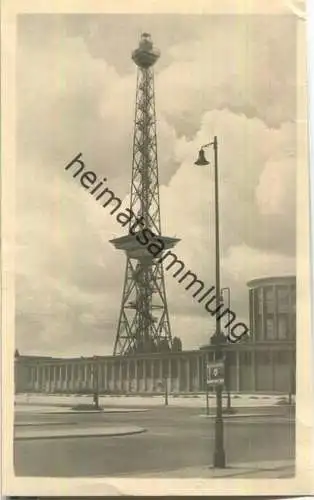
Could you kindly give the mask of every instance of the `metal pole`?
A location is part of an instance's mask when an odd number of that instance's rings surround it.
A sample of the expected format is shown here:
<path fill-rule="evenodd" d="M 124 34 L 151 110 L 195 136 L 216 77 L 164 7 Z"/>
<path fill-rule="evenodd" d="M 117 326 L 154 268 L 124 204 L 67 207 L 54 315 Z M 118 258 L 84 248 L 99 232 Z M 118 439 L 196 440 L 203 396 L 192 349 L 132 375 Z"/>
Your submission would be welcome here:
<path fill-rule="evenodd" d="M 227 351 L 225 355 L 225 383 L 227 395 L 227 412 L 230 412 L 231 408 L 231 404 L 230 385 L 230 375 L 229 356 L 229 352 Z M 230 311 L 231 295 L 230 287 L 225 287 L 221 289 L 222 294 L 225 290 L 227 297 L 227 306 Z M 228 338 L 230 338 L 231 324 L 228 320 Z"/>
<path fill-rule="evenodd" d="M 165 402 L 164 400 L 165 406 L 168 406 L 168 377 L 165 377 L 165 383 L 164 381 L 165 389 Z"/>
<path fill-rule="evenodd" d="M 215 196 L 215 256 L 216 296 L 216 304 L 218 309 L 221 302 L 220 279 L 220 252 L 219 229 L 219 201 L 218 158 L 218 145 L 217 136 L 215 136 L 213 141 L 214 155 L 214 174 Z M 215 431 L 215 444 L 213 464 L 215 468 L 225 468 L 225 461 L 224 440 L 223 425 L 222 402 L 222 386 L 217 384 L 216 391 L 216 408 Z M 216 314 L 216 333 L 218 341 L 218 345 L 216 347 L 216 359 L 221 357 L 221 346 L 219 345 L 221 341 L 221 324 L 219 310 Z"/>
<path fill-rule="evenodd" d="M 209 396 L 208 385 L 206 382 L 206 415 L 209 415 Z"/>

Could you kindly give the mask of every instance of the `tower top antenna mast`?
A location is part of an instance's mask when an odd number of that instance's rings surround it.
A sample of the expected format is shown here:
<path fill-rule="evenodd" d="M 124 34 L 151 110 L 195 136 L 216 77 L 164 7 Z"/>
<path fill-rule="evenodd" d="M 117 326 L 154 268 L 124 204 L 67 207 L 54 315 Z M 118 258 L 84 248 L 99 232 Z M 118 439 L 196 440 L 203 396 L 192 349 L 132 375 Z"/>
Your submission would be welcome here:
<path fill-rule="evenodd" d="M 155 64 L 160 56 L 160 51 L 154 47 L 150 33 L 145 32 L 141 35 L 138 48 L 132 52 L 132 58 L 136 65 L 142 68 L 148 68 Z"/>

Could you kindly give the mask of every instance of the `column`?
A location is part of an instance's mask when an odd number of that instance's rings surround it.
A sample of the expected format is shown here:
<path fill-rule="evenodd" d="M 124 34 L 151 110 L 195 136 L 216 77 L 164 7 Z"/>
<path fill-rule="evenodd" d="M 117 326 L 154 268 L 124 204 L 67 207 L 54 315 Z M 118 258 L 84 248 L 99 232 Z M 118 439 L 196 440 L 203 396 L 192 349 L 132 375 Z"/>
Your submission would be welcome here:
<path fill-rule="evenodd" d="M 41 391 L 41 392 L 45 392 L 46 390 L 45 383 L 46 385 L 46 367 L 45 365 L 41 367 L 42 374 Z"/>
<path fill-rule="evenodd" d="M 59 372 L 60 366 L 58 365 L 55 366 L 56 374 L 56 383 L 55 388 L 57 393 L 59 390 L 59 382 L 60 374 Z"/>
<path fill-rule="evenodd" d="M 78 386 L 78 381 L 77 383 L 78 375 L 78 364 L 74 363 L 72 365 L 72 389 L 73 393 L 77 392 Z"/>
<path fill-rule="evenodd" d="M 109 389 L 108 376 L 108 363 L 109 362 L 105 361 L 104 370 L 104 375 L 103 386 L 103 390 L 106 391 Z"/>
<path fill-rule="evenodd" d="M 78 366 L 78 386 L 79 392 L 81 392 L 83 387 L 84 373 L 84 366 L 81 361 Z"/>
<path fill-rule="evenodd" d="M 119 364 L 119 369 L 118 386 L 118 390 L 123 391 L 123 370 L 122 361 L 120 361 Z"/>
<path fill-rule="evenodd" d="M 159 366 L 157 363 L 157 359 L 153 359 L 152 362 L 152 389 L 154 393 L 156 393 L 158 389 L 157 390 L 158 380 L 158 372 Z"/>
<path fill-rule="evenodd" d="M 69 393 L 73 392 L 73 363 L 70 363 L 68 367 L 69 374 L 68 377 L 68 391 Z"/>
<path fill-rule="evenodd" d="M 36 391 L 39 391 L 39 367 L 40 366 L 36 365 L 36 371 L 35 369 L 36 377 L 36 383 L 35 385 Z"/>
<path fill-rule="evenodd" d="M 50 393 L 51 393 L 51 365 L 49 365 L 51 364 L 47 365 L 47 392 Z"/>
<path fill-rule="evenodd" d="M 58 391 L 61 392 L 62 390 L 62 366 L 60 363 L 57 368 L 58 378 Z"/>
<path fill-rule="evenodd" d="M 252 388 L 253 392 L 255 392 L 257 391 L 256 382 L 256 353 L 254 348 L 253 347 L 251 354 L 251 370 Z"/>
<path fill-rule="evenodd" d="M 129 359 L 125 362 L 127 363 L 126 370 L 126 392 L 129 393 L 130 391 L 131 380 L 130 379 L 130 361 Z"/>
<path fill-rule="evenodd" d="M 71 362 L 68 364 L 67 379 L 67 392 L 70 393 L 71 393 L 73 389 L 72 385 L 73 383 L 73 379 L 72 370 L 73 364 Z"/>
<path fill-rule="evenodd" d="M 108 361 L 106 363 L 106 388 L 110 391 L 112 391 L 112 363 Z"/>
<path fill-rule="evenodd" d="M 163 359 L 164 358 L 160 357 L 159 362 L 159 372 L 158 387 L 158 392 L 162 392 L 162 389 L 160 385 L 161 383 L 162 385 L 165 377 L 165 374 L 163 372 Z"/>
<path fill-rule="evenodd" d="M 238 350 L 235 351 L 236 355 L 236 392 L 240 392 L 240 354 Z"/>
<path fill-rule="evenodd" d="M 180 393 L 182 384 L 181 383 L 181 359 L 182 358 L 178 357 L 177 362 L 177 375 L 178 380 L 177 387 L 178 393 Z"/>
<path fill-rule="evenodd" d="M 65 372 L 64 368 L 64 364 L 61 364 L 59 369 L 60 371 L 60 392 L 63 392 L 64 390 L 65 379 L 64 372 Z"/>
<path fill-rule="evenodd" d="M 31 365 L 29 368 L 29 374 L 27 386 L 27 391 L 31 391 L 33 387 L 33 369 Z"/>
<path fill-rule="evenodd" d="M 105 386 L 105 362 L 104 360 L 100 366 L 100 386 L 99 388 L 100 392 L 104 392 Z"/>
<path fill-rule="evenodd" d="M 58 365 L 55 365 L 54 368 L 54 392 L 57 392 L 58 386 Z"/>
<path fill-rule="evenodd" d="M 196 389 L 198 393 L 201 389 L 200 378 L 200 358 L 198 355 L 196 358 Z"/>
<path fill-rule="evenodd" d="M 46 390 L 49 394 L 51 391 L 51 368 L 50 364 L 46 366 Z"/>
<path fill-rule="evenodd" d="M 186 365 L 186 390 L 187 392 L 191 392 L 192 388 L 191 386 L 190 371 L 190 365 L 192 360 L 190 356 L 188 356 L 186 360 L 185 367 Z"/>
<path fill-rule="evenodd" d="M 54 367 L 52 364 L 50 367 L 50 392 L 53 393 L 55 389 L 55 385 L 54 378 L 55 376 Z"/>
<path fill-rule="evenodd" d="M 69 363 L 67 367 L 67 391 L 68 393 L 72 392 L 72 379 L 73 381 L 72 372 L 72 363 Z"/>
<path fill-rule="evenodd" d="M 84 363 L 83 368 L 83 376 L 82 389 L 86 391 L 87 383 L 87 365 L 88 364 Z"/>
<path fill-rule="evenodd" d="M 97 371 L 98 389 L 99 394 L 102 390 L 103 386 L 103 371 L 104 365 L 102 363 L 98 362 L 97 367 Z"/>
<path fill-rule="evenodd" d="M 170 394 L 173 389 L 173 382 L 171 368 L 171 359 L 169 356 L 168 361 L 167 379 L 168 386 L 168 390 Z"/>
<path fill-rule="evenodd" d="M 146 362 L 148 360 L 144 359 L 143 360 L 143 384 L 142 388 L 143 386 L 143 391 L 146 392 L 147 388 L 147 379 Z"/>
<path fill-rule="evenodd" d="M 135 359 L 135 390 L 137 393 L 139 388 L 138 373 L 138 361 L 139 360 Z"/>
<path fill-rule="evenodd" d="M 274 304 L 273 307 L 274 307 L 273 314 L 273 326 L 275 334 L 275 339 L 278 340 L 278 299 L 277 288 L 274 284 L 273 289 Z"/>
<path fill-rule="evenodd" d="M 72 392 L 74 393 L 76 390 L 76 384 L 75 373 L 75 369 L 77 365 L 73 363 L 72 366 L 71 372 L 72 382 Z"/>
<path fill-rule="evenodd" d="M 148 363 L 149 361 L 150 367 L 150 373 L 148 389 L 149 392 L 154 392 L 154 375 L 155 367 L 154 358 L 149 358 Z"/>
<path fill-rule="evenodd" d="M 41 371 L 42 369 L 42 384 L 41 382 L 42 392 L 44 392 L 45 394 L 46 390 L 46 366 L 44 366 L 46 365 L 42 366 Z"/>
<path fill-rule="evenodd" d="M 271 350 L 268 352 L 270 353 L 271 375 L 271 382 L 272 386 L 271 387 L 271 391 L 274 391 L 275 389 L 275 367 L 274 356 L 274 352 L 275 351 Z"/>
<path fill-rule="evenodd" d="M 256 313 L 256 302 L 258 302 L 258 297 L 256 296 L 255 289 L 250 289 L 249 292 L 249 320 L 251 332 L 253 332 L 253 338 L 256 339 L 256 323 L 257 325 L 256 318 L 257 318 Z"/>
<path fill-rule="evenodd" d="M 69 387 L 69 368 L 67 363 L 64 368 L 64 385 L 63 387 L 66 392 L 68 391 Z"/>
<path fill-rule="evenodd" d="M 39 391 L 42 392 L 43 392 L 43 368 L 40 364 L 39 366 Z"/>

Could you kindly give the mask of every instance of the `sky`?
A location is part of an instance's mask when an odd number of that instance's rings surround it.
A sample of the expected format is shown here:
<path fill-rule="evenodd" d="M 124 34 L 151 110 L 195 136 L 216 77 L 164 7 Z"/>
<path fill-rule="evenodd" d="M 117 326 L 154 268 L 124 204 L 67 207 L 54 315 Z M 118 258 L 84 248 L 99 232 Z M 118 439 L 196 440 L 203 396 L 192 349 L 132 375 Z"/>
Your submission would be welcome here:
<path fill-rule="evenodd" d="M 36 15 L 19 16 L 17 39 L 17 67 L 16 264 L 16 346 L 22 354 L 65 356 L 109 355 L 113 352 L 124 280 L 125 256 L 114 248 L 108 241 L 125 234 L 116 220 L 65 171 L 65 166 L 81 152 L 87 168 L 108 179 L 107 185 L 127 204 L 131 180 L 133 124 L 137 70 L 130 56 L 143 31 L 149 32 L 162 54 L 155 67 L 155 83 L 162 233 L 181 239 L 175 250 L 178 257 L 210 287 L 214 284 L 214 168 L 194 166 L 199 148 L 217 135 L 219 144 L 220 231 L 221 247 L 221 285 L 231 288 L 231 307 L 239 321 L 248 322 L 248 281 L 254 278 L 295 273 L 296 161 L 296 22 L 295 16 L 167 15 Z M 214 320 L 169 273 L 165 272 L 172 335 L 182 339 L 184 349 L 197 349 L 208 342 L 214 328 Z M 212 161 L 212 152 L 205 152 Z"/>

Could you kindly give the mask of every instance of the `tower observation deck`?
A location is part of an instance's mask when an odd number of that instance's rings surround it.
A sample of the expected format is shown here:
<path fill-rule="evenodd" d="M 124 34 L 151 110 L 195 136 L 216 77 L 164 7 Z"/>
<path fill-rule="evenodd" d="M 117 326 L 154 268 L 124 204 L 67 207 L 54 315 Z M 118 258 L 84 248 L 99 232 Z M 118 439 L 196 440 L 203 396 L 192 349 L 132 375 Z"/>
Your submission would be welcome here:
<path fill-rule="evenodd" d="M 180 240 L 175 238 L 165 237 L 161 234 L 159 188 L 158 171 L 156 122 L 153 67 L 159 58 L 161 53 L 153 46 L 151 36 L 147 33 L 142 33 L 138 48 L 132 52 L 132 58 L 137 67 L 137 79 L 133 145 L 133 151 L 130 210 L 134 217 L 129 224 L 129 234 L 110 241 L 116 248 L 126 253 L 126 266 L 121 307 L 114 349 L 114 355 L 124 355 L 136 353 L 169 351 L 172 347 L 172 340 L 165 287 L 163 266 L 160 260 L 162 252 L 156 257 L 141 242 L 148 234 L 162 242 L 162 246 L 164 250 L 171 248 Z M 141 222 L 135 227 L 133 223 L 137 220 Z"/>
<path fill-rule="evenodd" d="M 160 51 L 152 46 L 153 45 L 150 34 L 146 33 L 142 33 L 141 39 L 139 43 L 139 47 L 132 52 L 132 58 L 136 65 L 141 68 L 148 68 L 154 65 L 160 56 Z"/>

